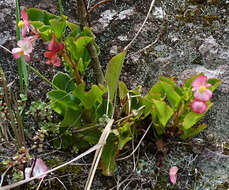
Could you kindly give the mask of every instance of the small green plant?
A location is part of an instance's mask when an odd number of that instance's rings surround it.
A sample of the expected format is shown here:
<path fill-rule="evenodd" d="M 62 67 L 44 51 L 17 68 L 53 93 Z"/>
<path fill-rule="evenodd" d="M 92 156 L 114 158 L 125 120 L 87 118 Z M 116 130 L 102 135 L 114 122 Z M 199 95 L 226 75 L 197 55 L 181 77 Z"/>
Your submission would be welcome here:
<path fill-rule="evenodd" d="M 49 60 L 45 63 L 57 67 L 63 65 L 66 72 L 58 72 L 54 77 L 52 81 L 52 90 L 47 93 L 50 103 L 52 109 L 62 117 L 61 121 L 58 128 L 59 137 L 54 143 L 56 147 L 69 148 L 74 147 L 74 152 L 98 143 L 99 138 L 110 119 L 115 120 L 102 154 L 101 165 L 104 175 L 113 175 L 116 166 L 115 160 L 119 152 L 135 135 L 139 134 L 143 123 L 150 120 L 152 123 L 152 129 L 154 133 L 154 138 L 160 138 L 164 136 L 175 136 L 185 139 L 196 135 L 206 128 L 206 124 L 195 125 L 203 117 L 213 104 L 210 100 L 213 92 L 219 85 L 221 81 L 217 79 L 208 79 L 202 73 L 189 79 L 181 86 L 177 86 L 174 78 L 170 78 L 160 77 L 159 81 L 155 84 L 145 96 L 142 96 L 140 87 L 130 91 L 123 82 L 119 82 L 119 78 L 124 60 L 126 55 L 126 50 L 122 51 L 111 59 L 108 63 L 104 79 L 105 83 L 97 77 L 99 84 L 94 84 L 86 88 L 86 82 L 83 80 L 85 71 L 90 63 L 100 52 L 90 28 L 83 23 L 84 28 L 78 23 L 72 23 L 68 21 L 66 16 L 57 16 L 42 10 L 32 8 L 22 11 L 23 21 L 21 24 L 22 31 L 31 30 L 33 35 L 22 39 L 18 43 L 19 47 L 12 50 L 15 58 L 24 57 L 28 62 L 30 59 L 30 54 L 33 50 L 32 42 L 39 38 L 49 42 L 48 49 L 43 55 Z M 38 107 L 42 108 L 42 104 L 34 104 L 31 108 L 31 112 L 40 114 Z M 93 46 L 97 55 L 91 53 L 89 46 Z M 36 111 L 32 110 L 35 105 Z M 66 33 L 67 28 L 70 32 Z"/>

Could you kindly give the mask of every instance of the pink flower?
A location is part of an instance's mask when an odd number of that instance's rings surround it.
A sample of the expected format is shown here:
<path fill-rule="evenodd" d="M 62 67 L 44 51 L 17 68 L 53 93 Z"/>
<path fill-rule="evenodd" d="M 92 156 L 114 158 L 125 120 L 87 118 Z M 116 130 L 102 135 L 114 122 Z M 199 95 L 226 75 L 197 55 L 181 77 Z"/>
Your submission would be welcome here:
<path fill-rule="evenodd" d="M 35 160 L 35 166 L 33 168 L 33 176 L 38 176 L 43 173 L 49 170 L 48 169 L 48 168 L 42 160 L 42 159 L 39 158 Z M 39 179 L 43 178 L 47 175 L 42 175 L 44 176 L 39 177 Z"/>
<path fill-rule="evenodd" d="M 43 159 L 37 158 L 39 159 L 36 159 L 31 168 L 25 168 L 25 179 L 27 179 L 31 177 L 35 177 L 40 175 L 45 172 L 48 171 L 48 168 L 42 160 Z M 43 175 L 38 178 L 41 179 L 45 177 L 47 175 Z"/>
<path fill-rule="evenodd" d="M 54 33 L 53 32 L 53 37 L 51 41 L 48 45 L 48 50 L 52 51 L 57 52 L 64 49 L 64 44 L 56 41 L 56 38 Z"/>
<path fill-rule="evenodd" d="M 170 179 L 170 181 L 174 184 L 176 184 L 177 175 L 178 169 L 178 167 L 174 166 L 173 165 L 170 169 L 169 173 Z"/>
<path fill-rule="evenodd" d="M 208 89 L 206 88 L 212 85 L 206 83 L 207 79 L 207 77 L 205 76 L 198 76 L 192 83 L 194 94 L 195 101 L 196 100 L 205 102 L 208 101 L 212 96 L 212 92 Z"/>
<path fill-rule="evenodd" d="M 23 20 L 19 21 L 18 25 L 21 29 L 22 37 L 24 38 L 29 31 L 31 27 L 30 23 L 28 19 L 28 15 L 27 15 L 26 11 L 22 10 L 21 12 L 21 16 Z"/>
<path fill-rule="evenodd" d="M 57 67 L 60 67 L 61 65 L 61 61 L 57 54 L 55 54 L 57 53 L 52 51 L 48 51 L 44 53 L 44 56 L 49 59 L 48 60 L 46 63 L 46 64 L 50 64 L 48 65 L 52 64 Z"/>
<path fill-rule="evenodd" d="M 53 64 L 53 65 L 58 67 L 61 66 L 61 61 L 57 54 L 57 52 L 58 52 L 64 49 L 64 44 L 56 41 L 56 38 L 54 33 L 53 32 L 53 37 L 51 41 L 48 45 L 48 50 L 50 50 L 46 52 L 45 51 L 44 56 L 49 59 L 48 60 L 46 63 L 47 64 Z"/>
<path fill-rule="evenodd" d="M 18 41 L 17 44 L 19 46 L 18 48 L 14 48 L 12 49 L 12 53 L 15 59 L 17 59 L 21 57 L 24 57 L 26 62 L 30 61 L 30 53 L 31 53 L 33 49 L 31 40 L 29 39 L 31 38 L 25 38 L 23 39 Z"/>
<path fill-rule="evenodd" d="M 207 110 L 207 106 L 208 107 L 206 103 L 202 101 L 194 100 L 191 105 L 191 108 L 193 112 L 201 114 L 205 112 Z"/>

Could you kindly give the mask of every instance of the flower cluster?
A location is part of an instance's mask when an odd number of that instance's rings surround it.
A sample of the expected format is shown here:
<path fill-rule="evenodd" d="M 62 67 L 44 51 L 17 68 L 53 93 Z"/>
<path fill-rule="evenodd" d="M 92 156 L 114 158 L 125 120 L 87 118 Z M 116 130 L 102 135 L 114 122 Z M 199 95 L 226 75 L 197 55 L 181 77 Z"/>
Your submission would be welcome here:
<path fill-rule="evenodd" d="M 46 63 L 47 64 L 52 64 L 57 67 L 60 67 L 61 63 L 60 59 L 57 54 L 60 51 L 64 49 L 64 44 L 56 41 L 56 38 L 54 33 L 53 32 L 53 37 L 51 41 L 48 45 L 48 50 L 50 51 L 46 51 L 44 54 L 45 57 L 49 59 L 48 60 Z"/>
<path fill-rule="evenodd" d="M 12 49 L 12 53 L 15 59 L 17 59 L 21 57 L 25 57 L 24 58 L 26 62 L 30 61 L 30 53 L 32 53 L 33 47 L 32 43 L 40 36 L 39 32 L 35 31 L 33 27 L 30 23 L 28 19 L 28 17 L 27 13 L 23 10 L 21 12 L 21 16 L 23 20 L 19 21 L 18 25 L 21 30 L 22 39 L 17 42 L 18 47 Z M 32 36 L 26 37 L 26 34 L 29 33 L 30 29 L 32 31 L 34 35 Z"/>
<path fill-rule="evenodd" d="M 211 85 L 207 83 L 207 77 L 205 76 L 198 76 L 192 83 L 192 85 L 194 93 L 194 99 L 191 105 L 191 108 L 193 112 L 198 113 L 200 114 L 205 112 L 207 110 L 208 106 L 206 103 L 212 97 L 212 93 L 211 90 L 208 89 L 209 85 L 210 87 Z"/>
<path fill-rule="evenodd" d="M 15 59 L 22 57 L 24 58 L 26 62 L 29 62 L 30 60 L 30 54 L 32 53 L 33 49 L 33 42 L 39 38 L 40 37 L 40 33 L 34 29 L 32 25 L 30 23 L 26 11 L 22 10 L 21 13 L 21 18 L 24 20 L 19 21 L 18 25 L 21 30 L 21 33 L 22 39 L 17 42 L 18 47 L 12 49 L 12 53 Z M 50 43 L 48 45 L 48 51 L 45 52 L 44 55 L 49 60 L 45 63 L 47 64 L 51 64 L 57 67 L 59 67 L 61 65 L 61 61 L 57 54 L 59 52 L 64 49 L 64 44 L 56 41 L 56 38 L 54 32 Z M 31 32 L 30 31 L 34 34 L 33 35 L 28 37 L 26 37 L 27 33 Z"/>

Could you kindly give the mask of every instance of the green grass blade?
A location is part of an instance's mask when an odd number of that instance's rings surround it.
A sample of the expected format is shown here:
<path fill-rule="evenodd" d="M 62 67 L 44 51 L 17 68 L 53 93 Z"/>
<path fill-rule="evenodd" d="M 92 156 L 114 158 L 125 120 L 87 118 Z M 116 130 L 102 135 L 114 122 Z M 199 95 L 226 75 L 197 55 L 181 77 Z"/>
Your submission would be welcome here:
<path fill-rule="evenodd" d="M 23 58 L 19 58 L 21 59 L 18 59 L 18 67 L 19 79 L 20 89 L 20 93 L 25 94 L 27 96 L 28 87 L 29 83 L 28 76 L 28 71 L 26 65 L 26 63 Z M 20 1 L 16 0 L 16 38 L 18 42 L 21 38 L 20 27 L 19 29 L 18 23 L 20 20 L 20 11 L 19 2 Z M 25 87 L 24 89 L 24 85 L 25 83 Z"/>
<path fill-rule="evenodd" d="M 59 5 L 60 15 L 61 17 L 63 14 L 63 10 L 62 1 L 60 0 L 58 0 Z"/>

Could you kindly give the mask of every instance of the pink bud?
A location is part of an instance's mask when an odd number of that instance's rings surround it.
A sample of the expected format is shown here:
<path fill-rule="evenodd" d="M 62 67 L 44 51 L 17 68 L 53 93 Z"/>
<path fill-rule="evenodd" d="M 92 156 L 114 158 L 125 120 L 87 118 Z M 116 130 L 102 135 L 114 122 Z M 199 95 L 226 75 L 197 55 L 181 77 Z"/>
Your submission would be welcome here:
<path fill-rule="evenodd" d="M 207 105 L 206 103 L 201 101 L 195 100 L 194 100 L 191 105 L 191 108 L 193 112 L 201 114 L 205 112 L 206 111 L 208 106 Z"/>
<path fill-rule="evenodd" d="M 174 166 L 173 165 L 170 169 L 169 173 L 170 179 L 170 181 L 174 184 L 176 184 L 177 175 L 178 169 L 178 167 Z"/>

